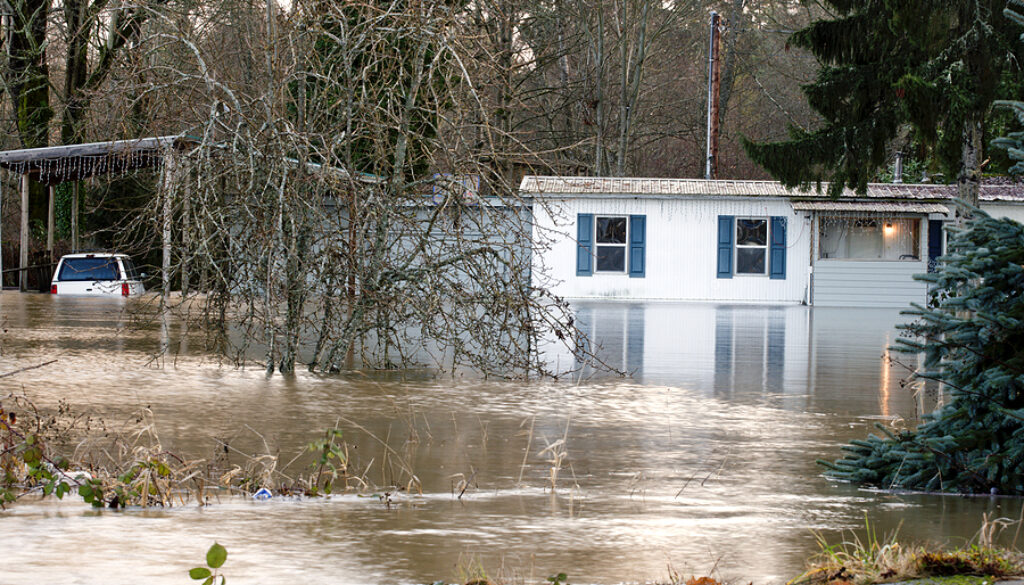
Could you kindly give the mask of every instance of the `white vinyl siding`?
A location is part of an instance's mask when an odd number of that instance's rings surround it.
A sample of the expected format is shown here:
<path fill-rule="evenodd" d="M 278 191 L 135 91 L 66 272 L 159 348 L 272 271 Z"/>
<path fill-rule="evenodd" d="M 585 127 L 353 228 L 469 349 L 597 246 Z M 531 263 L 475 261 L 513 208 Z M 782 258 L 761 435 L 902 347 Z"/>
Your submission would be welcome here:
<path fill-rule="evenodd" d="M 534 240 L 543 249 L 534 256 L 533 280 L 536 286 L 547 288 L 553 295 L 573 299 L 628 299 L 711 300 L 759 303 L 799 303 L 805 301 L 807 263 L 809 259 L 810 223 L 803 213 L 797 214 L 787 200 L 779 198 L 665 198 L 610 194 L 602 197 L 568 197 L 563 199 L 546 196 L 534 205 Z M 787 256 L 790 262 L 788 279 L 751 278 L 717 279 L 718 217 L 722 215 L 749 218 L 784 217 L 787 223 Z M 596 217 L 646 216 L 645 273 L 644 278 L 577 278 L 577 219 L 580 214 L 590 214 Z"/>
<path fill-rule="evenodd" d="M 909 308 L 911 302 L 925 303 L 927 290 L 926 283 L 914 280 L 912 275 L 926 273 L 927 261 L 912 262 L 820 260 L 816 263 L 813 275 L 813 302 L 814 306 Z"/>

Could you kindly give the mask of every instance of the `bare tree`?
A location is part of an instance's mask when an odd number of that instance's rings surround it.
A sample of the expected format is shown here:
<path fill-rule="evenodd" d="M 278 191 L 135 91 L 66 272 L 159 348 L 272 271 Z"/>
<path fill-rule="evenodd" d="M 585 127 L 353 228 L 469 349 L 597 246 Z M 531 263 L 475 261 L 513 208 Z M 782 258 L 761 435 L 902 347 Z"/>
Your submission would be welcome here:
<path fill-rule="evenodd" d="M 178 107 L 178 118 L 195 122 L 197 147 L 164 169 L 164 188 L 149 209 L 155 232 L 170 215 L 175 249 L 167 282 L 200 283 L 197 319 L 219 335 L 219 343 L 237 356 L 260 354 L 267 371 L 291 372 L 299 363 L 319 372 L 346 368 L 355 360 L 372 367 L 406 367 L 419 363 L 450 369 L 464 367 L 499 376 L 548 374 L 537 350 L 541 339 L 562 339 L 576 347 L 577 337 L 567 305 L 530 286 L 533 246 L 528 202 L 519 198 L 515 183 L 493 163 L 505 156 L 508 140 L 478 141 L 479 136 L 511 136 L 507 125 L 483 97 L 473 74 L 481 70 L 458 13 L 446 4 L 396 1 L 359 4 L 296 2 L 288 13 L 272 5 L 237 2 L 233 19 L 196 28 L 196 19 L 165 15 L 142 46 L 149 51 L 146 74 L 129 77 L 148 81 L 141 94 L 190 93 L 187 106 L 157 97 L 151 108 Z M 224 54 L 216 36 L 227 27 L 243 49 L 236 55 Z"/>

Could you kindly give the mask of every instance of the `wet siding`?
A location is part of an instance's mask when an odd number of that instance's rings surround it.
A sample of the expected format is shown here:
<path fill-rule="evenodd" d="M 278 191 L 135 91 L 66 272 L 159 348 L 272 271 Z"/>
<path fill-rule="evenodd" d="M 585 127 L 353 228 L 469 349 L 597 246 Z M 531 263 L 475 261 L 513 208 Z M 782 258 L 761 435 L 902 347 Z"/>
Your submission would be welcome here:
<path fill-rule="evenodd" d="M 925 283 L 914 280 L 912 275 L 926 272 L 927 266 L 925 262 L 909 262 L 837 261 L 819 260 L 815 266 L 813 276 L 813 305 L 818 306 L 852 307 L 907 308 L 911 302 L 923 303 L 926 299 L 927 287 Z"/>

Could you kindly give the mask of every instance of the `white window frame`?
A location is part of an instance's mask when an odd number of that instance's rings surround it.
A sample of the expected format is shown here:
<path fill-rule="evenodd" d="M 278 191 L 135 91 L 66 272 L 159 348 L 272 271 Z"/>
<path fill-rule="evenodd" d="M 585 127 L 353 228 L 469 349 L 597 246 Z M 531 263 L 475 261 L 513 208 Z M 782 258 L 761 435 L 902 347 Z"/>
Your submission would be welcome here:
<path fill-rule="evenodd" d="M 818 220 L 816 260 L 832 262 L 921 262 L 923 257 L 927 263 L 927 245 L 922 243 L 922 233 L 928 229 L 928 217 L 921 217 L 906 215 L 880 216 L 869 216 L 850 214 L 822 215 Z M 843 231 L 849 238 L 849 229 L 856 226 L 856 222 L 874 222 L 877 228 L 878 236 L 878 244 L 884 254 L 885 246 L 885 230 L 887 225 L 900 224 L 907 226 L 913 236 L 911 240 L 911 253 L 903 254 L 896 258 L 874 257 L 848 257 L 824 256 L 823 231 L 822 221 L 838 221 L 844 222 L 848 225 Z M 945 253 L 945 242 L 943 242 L 942 252 Z M 946 232 L 944 228 L 943 233 L 945 238 Z"/>
<path fill-rule="evenodd" d="M 593 274 L 618 275 L 623 275 L 628 274 L 629 266 L 629 237 L 630 223 L 628 215 L 602 215 L 594 214 L 594 223 L 593 228 L 594 240 L 594 255 Z M 624 242 L 620 244 L 616 243 L 600 243 L 598 240 L 598 221 L 601 219 L 623 219 L 625 223 L 625 233 Z M 608 248 L 615 247 L 623 249 L 623 266 L 622 270 L 602 270 L 598 268 L 599 248 L 603 246 Z"/>
<path fill-rule="evenodd" d="M 771 236 L 771 218 L 763 216 L 739 216 L 735 218 L 734 228 L 733 263 L 734 269 L 733 273 L 737 276 L 750 277 L 765 277 L 769 276 L 769 267 Z M 740 239 L 739 227 L 741 221 L 763 221 L 765 225 L 765 232 L 766 236 L 764 245 L 743 245 L 739 243 Z M 739 251 L 742 249 L 759 249 L 764 251 L 764 268 L 763 272 L 740 272 L 739 267 Z"/>

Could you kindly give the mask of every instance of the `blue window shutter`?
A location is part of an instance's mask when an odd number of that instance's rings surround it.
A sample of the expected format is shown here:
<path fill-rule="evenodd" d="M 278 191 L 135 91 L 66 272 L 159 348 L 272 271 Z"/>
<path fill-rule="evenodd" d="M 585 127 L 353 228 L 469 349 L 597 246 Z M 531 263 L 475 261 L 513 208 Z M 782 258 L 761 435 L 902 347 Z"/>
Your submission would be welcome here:
<path fill-rule="evenodd" d="M 732 278 L 733 272 L 733 259 L 734 224 L 735 220 L 734 216 L 724 216 L 718 216 L 718 241 L 717 278 Z"/>
<path fill-rule="evenodd" d="M 646 215 L 629 215 L 629 276 L 632 278 L 641 278 L 645 277 L 645 257 L 646 219 Z"/>
<path fill-rule="evenodd" d="M 578 214 L 577 225 L 577 268 L 576 272 L 577 276 L 591 276 L 593 273 L 593 236 L 594 222 L 592 214 Z"/>
<path fill-rule="evenodd" d="M 786 243 L 786 218 L 782 216 L 771 216 L 770 237 L 770 248 L 769 269 L 770 279 L 786 279 L 786 252 L 787 248 Z"/>

